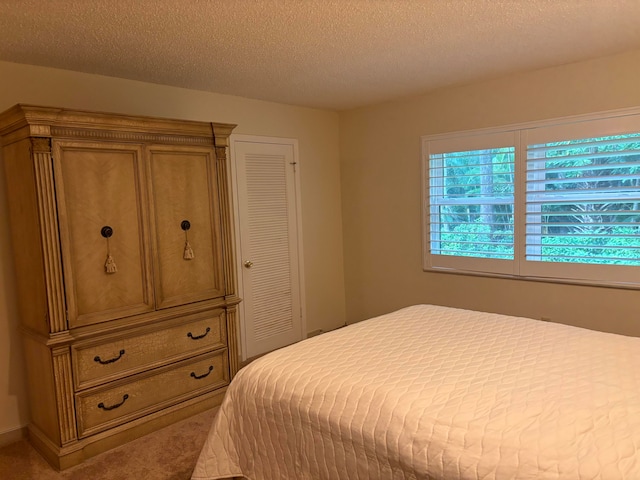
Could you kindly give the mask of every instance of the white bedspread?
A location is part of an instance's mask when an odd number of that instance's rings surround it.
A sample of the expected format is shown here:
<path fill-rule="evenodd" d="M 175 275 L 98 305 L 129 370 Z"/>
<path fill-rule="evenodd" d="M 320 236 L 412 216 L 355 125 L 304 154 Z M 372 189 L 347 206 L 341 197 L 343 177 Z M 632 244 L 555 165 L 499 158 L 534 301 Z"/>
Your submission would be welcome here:
<path fill-rule="evenodd" d="M 193 473 L 193 479 L 216 479 L 243 475 L 252 480 L 393 479 L 640 479 L 640 339 L 598 332 L 534 320 L 427 305 L 408 308 L 315 337 L 263 357 L 240 371 L 230 386 Z"/>

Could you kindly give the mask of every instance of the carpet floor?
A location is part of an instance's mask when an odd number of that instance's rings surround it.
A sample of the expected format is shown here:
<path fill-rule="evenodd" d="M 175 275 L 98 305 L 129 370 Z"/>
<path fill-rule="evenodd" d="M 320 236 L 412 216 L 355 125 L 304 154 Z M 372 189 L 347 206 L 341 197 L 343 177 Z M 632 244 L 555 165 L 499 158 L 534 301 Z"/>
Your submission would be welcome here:
<path fill-rule="evenodd" d="M 0 479 L 7 480 L 157 480 L 186 480 L 190 477 L 218 407 L 181 421 L 89 459 L 81 464 L 59 472 L 52 468 L 27 440 L 21 440 L 0 449 Z"/>

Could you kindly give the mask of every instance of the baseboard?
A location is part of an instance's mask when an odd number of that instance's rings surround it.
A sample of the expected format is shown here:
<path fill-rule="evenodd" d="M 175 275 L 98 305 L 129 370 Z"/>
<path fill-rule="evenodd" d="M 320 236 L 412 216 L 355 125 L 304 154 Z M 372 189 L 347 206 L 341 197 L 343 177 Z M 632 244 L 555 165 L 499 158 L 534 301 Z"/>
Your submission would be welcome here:
<path fill-rule="evenodd" d="M 25 426 L 14 429 L 0 433 L 0 448 L 5 446 L 16 442 L 22 439 L 27 438 L 27 432 L 28 430 L 26 426 Z"/>

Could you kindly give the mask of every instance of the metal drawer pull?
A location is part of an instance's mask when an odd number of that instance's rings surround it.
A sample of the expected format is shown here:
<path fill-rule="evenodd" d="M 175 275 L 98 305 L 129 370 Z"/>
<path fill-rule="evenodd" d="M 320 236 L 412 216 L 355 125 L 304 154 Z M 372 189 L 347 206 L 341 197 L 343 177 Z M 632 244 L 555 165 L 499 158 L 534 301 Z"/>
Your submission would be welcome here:
<path fill-rule="evenodd" d="M 194 340 L 202 339 L 203 338 L 210 332 L 211 328 L 209 327 L 207 327 L 204 334 L 198 336 L 194 336 L 190 331 L 186 336 Z"/>
<path fill-rule="evenodd" d="M 96 356 L 94 357 L 94 361 L 99 363 L 103 365 L 109 364 L 118 361 L 125 354 L 125 350 L 124 349 L 120 350 L 120 351 L 118 356 L 108 360 L 101 360 L 100 356 Z"/>
<path fill-rule="evenodd" d="M 122 402 L 119 403 L 108 407 L 104 405 L 103 401 L 98 404 L 98 408 L 100 408 L 106 411 L 112 410 L 122 406 L 129 397 L 129 394 L 124 394 Z"/>
<path fill-rule="evenodd" d="M 212 372 L 214 368 L 213 366 L 209 366 L 209 368 L 208 372 L 204 374 L 199 376 L 194 373 L 196 372 L 191 372 L 190 376 L 194 378 L 195 379 L 201 379 L 206 377 Z"/>

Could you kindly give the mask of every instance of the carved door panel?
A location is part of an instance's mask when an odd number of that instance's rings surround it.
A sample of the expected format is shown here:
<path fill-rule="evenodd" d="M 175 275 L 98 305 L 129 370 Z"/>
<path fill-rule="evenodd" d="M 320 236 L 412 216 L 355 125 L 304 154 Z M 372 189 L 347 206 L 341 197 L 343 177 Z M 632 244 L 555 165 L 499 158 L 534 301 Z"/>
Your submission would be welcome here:
<path fill-rule="evenodd" d="M 147 238 L 146 198 L 142 179 L 144 171 L 142 148 L 135 145 L 91 142 L 53 141 L 54 168 L 56 173 L 56 194 L 59 208 L 60 234 L 62 239 L 65 286 L 70 327 L 86 325 L 153 310 L 154 302 L 150 274 L 150 255 Z"/>
<path fill-rule="evenodd" d="M 219 200 L 216 181 L 215 151 L 211 148 L 155 146 L 149 149 L 149 171 L 152 210 L 151 221 L 154 233 L 154 246 L 156 254 L 154 258 L 155 286 L 157 309 L 224 296 L 223 269 L 221 239 L 219 228 Z"/>

